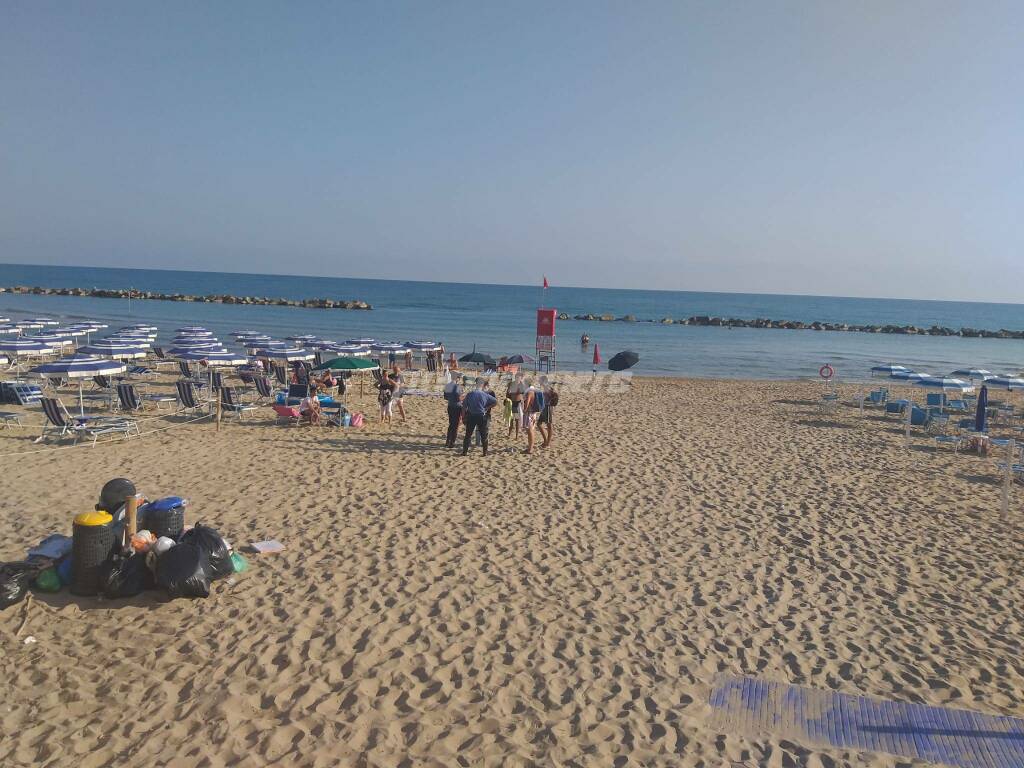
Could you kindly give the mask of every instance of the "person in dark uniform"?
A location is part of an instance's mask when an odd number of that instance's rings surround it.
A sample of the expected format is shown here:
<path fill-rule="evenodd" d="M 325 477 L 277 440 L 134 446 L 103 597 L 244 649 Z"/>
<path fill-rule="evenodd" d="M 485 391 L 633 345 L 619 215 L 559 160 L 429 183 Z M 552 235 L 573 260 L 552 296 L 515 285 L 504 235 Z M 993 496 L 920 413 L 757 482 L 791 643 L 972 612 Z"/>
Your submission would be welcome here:
<path fill-rule="evenodd" d="M 484 457 L 488 452 L 488 427 L 487 412 L 497 404 L 496 398 L 484 389 L 485 380 L 478 377 L 475 389 L 463 398 L 463 410 L 466 427 L 463 445 L 463 455 L 467 455 L 470 447 L 474 431 L 478 430 L 481 435 L 482 448 Z"/>

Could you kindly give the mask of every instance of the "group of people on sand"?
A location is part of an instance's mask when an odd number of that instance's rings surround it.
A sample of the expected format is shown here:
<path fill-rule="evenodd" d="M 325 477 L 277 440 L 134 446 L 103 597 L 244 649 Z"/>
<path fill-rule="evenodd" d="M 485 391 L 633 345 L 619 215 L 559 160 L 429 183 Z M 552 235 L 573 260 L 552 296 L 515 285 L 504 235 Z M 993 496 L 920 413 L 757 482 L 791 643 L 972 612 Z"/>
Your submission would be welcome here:
<path fill-rule="evenodd" d="M 536 385 L 522 373 L 517 373 L 506 388 L 503 407 L 504 421 L 508 423 L 508 439 L 519 439 L 521 432 L 526 434 L 528 455 L 534 451 L 536 439 L 535 432 L 540 431 L 542 447 L 550 447 L 554 436 L 555 411 L 559 396 L 554 384 L 542 375 Z M 462 455 L 468 454 L 475 432 L 484 456 L 488 453 L 492 411 L 499 403 L 486 378 L 480 377 L 473 383 L 469 376 L 462 377 L 453 376 L 442 392 L 447 405 L 448 424 L 446 448 L 456 447 L 460 423 L 465 426 L 462 444 Z"/>

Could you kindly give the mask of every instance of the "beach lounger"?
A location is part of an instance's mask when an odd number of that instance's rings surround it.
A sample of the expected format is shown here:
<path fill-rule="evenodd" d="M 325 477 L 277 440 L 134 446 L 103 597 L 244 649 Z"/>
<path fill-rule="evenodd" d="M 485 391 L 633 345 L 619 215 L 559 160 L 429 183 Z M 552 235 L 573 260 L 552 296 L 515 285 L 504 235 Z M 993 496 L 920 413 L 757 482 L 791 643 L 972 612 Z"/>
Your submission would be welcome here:
<path fill-rule="evenodd" d="M 177 401 L 173 395 L 145 394 L 140 395 L 133 384 L 126 383 L 122 383 L 117 386 L 118 399 L 121 408 L 126 411 L 131 412 L 142 411 L 145 402 L 153 402 L 158 409 L 161 403 L 167 403 L 172 404 Z"/>
<path fill-rule="evenodd" d="M 221 404 L 223 410 L 236 413 L 240 421 L 245 413 L 257 410 L 258 406 L 254 404 L 240 402 L 236 400 L 233 388 L 229 387 L 220 388 Z"/>
<path fill-rule="evenodd" d="M 133 420 L 121 418 L 99 417 L 74 417 L 67 410 L 61 401 L 55 398 L 41 398 L 40 403 L 47 420 L 44 424 L 42 433 L 36 442 L 44 440 L 48 435 L 55 434 L 59 437 L 72 436 L 77 441 L 83 436 L 91 437 L 94 446 L 99 437 L 108 434 L 123 434 L 127 440 L 133 431 L 139 435 L 138 423 Z"/>
<path fill-rule="evenodd" d="M 0 412 L 0 428 L 3 428 L 11 426 L 21 426 L 20 414 L 12 412 Z"/>
<path fill-rule="evenodd" d="M 17 381 L 0 382 L 0 401 L 25 406 L 29 406 L 38 403 L 43 396 L 42 390 L 39 386 Z"/>
<path fill-rule="evenodd" d="M 953 448 L 954 453 L 958 453 L 959 449 L 965 445 L 970 439 L 965 435 L 959 434 L 953 435 L 945 434 L 941 434 L 934 437 L 937 446 L 948 446 Z"/>
<path fill-rule="evenodd" d="M 295 405 L 301 403 L 301 401 L 309 396 L 310 389 L 310 385 L 306 384 L 292 384 L 288 386 L 285 405 Z"/>
<path fill-rule="evenodd" d="M 273 368 L 275 378 L 279 385 L 286 388 L 289 384 L 289 379 L 287 371 L 284 366 L 278 365 L 274 365 Z"/>
<path fill-rule="evenodd" d="M 296 425 L 301 421 L 302 417 L 300 411 L 296 407 L 281 405 L 273 405 L 272 407 L 277 416 L 277 422 L 280 424 L 292 424 Z"/>
<path fill-rule="evenodd" d="M 151 349 L 156 358 L 150 363 L 158 369 L 162 366 L 174 367 L 177 363 L 177 361 L 167 357 L 162 347 L 155 346 Z"/>

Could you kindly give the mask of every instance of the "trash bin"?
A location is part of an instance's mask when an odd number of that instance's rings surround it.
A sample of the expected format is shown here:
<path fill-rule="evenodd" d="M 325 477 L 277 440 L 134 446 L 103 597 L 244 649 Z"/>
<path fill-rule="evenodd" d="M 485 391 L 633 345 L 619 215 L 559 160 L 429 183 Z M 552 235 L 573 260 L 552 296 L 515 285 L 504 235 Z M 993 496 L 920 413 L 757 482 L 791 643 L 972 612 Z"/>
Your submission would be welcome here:
<path fill-rule="evenodd" d="M 166 497 L 147 504 L 138 511 L 138 527 L 151 531 L 158 538 L 164 536 L 177 540 L 184 530 L 186 500 L 180 497 Z"/>
<path fill-rule="evenodd" d="M 95 595 L 101 591 L 100 568 L 109 557 L 115 545 L 115 534 L 112 515 L 102 511 L 82 513 L 73 519 L 71 592 L 78 595 Z"/>

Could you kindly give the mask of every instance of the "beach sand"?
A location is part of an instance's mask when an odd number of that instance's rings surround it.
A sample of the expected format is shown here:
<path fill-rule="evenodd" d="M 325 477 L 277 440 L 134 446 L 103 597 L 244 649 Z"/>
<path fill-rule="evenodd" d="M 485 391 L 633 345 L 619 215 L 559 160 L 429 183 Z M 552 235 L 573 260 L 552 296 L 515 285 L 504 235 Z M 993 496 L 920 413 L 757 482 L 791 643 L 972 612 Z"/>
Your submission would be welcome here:
<path fill-rule="evenodd" d="M 35 449 L 26 430 L 0 430 L 3 481 L 0 560 L 21 559 L 27 547 L 53 531 L 69 532 L 73 514 L 91 509 L 104 480 L 127 475 L 151 498 L 175 493 L 190 498 L 189 521 L 210 523 L 236 544 L 277 537 L 285 553 L 250 557 L 250 572 L 214 585 L 209 599 L 168 601 L 156 592 L 124 601 L 37 595 L 0 613 L 1 765 L 6 766 L 394 766 L 891 766 L 912 764 L 890 756 L 815 748 L 769 736 L 752 739 L 713 730 L 707 696 L 718 674 L 733 673 L 845 692 L 1024 716 L 1020 587 L 1022 490 L 1017 490 L 1010 523 L 1001 523 L 994 459 L 935 451 L 920 433 L 907 451 L 897 424 L 843 407 L 833 419 L 817 415 L 817 384 L 637 378 L 626 395 L 562 393 L 556 446 L 533 456 L 507 453 L 510 443 L 496 435 L 491 457 L 443 450 L 444 408 L 438 399 L 408 398 L 409 425 L 346 431 L 275 426 L 269 408 L 247 422 L 202 423 L 102 446 L 9 455 Z"/>

